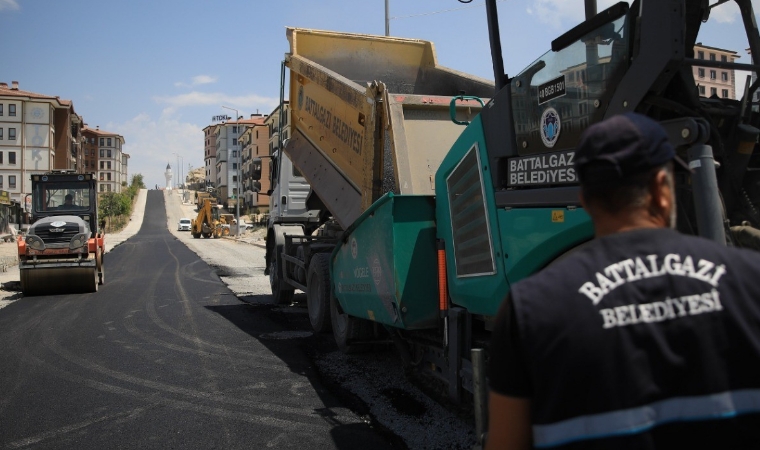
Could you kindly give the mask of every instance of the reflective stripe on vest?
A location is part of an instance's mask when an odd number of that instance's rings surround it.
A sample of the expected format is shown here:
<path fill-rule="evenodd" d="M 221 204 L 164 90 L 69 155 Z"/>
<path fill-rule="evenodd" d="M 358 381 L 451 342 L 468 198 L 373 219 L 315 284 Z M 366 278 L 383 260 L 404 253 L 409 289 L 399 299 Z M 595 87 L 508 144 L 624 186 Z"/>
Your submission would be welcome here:
<path fill-rule="evenodd" d="M 634 408 L 578 417 L 550 424 L 533 426 L 534 446 L 539 447 L 552 447 L 583 440 L 628 435 L 641 433 L 657 426 L 672 422 L 706 420 L 728 418 L 747 413 L 760 412 L 760 389 L 748 389 L 701 396 L 673 398 Z"/>

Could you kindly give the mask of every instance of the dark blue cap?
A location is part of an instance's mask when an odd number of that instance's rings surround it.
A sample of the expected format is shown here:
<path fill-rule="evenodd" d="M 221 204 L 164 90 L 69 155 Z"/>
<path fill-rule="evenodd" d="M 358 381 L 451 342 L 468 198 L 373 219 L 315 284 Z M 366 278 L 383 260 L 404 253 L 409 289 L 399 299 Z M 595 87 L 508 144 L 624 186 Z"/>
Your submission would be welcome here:
<path fill-rule="evenodd" d="M 674 148 L 669 142 L 664 128 L 657 122 L 643 115 L 636 113 L 625 113 L 597 123 L 586 129 L 582 136 L 575 155 L 575 168 L 582 183 L 589 183 L 626 178 L 645 173 L 670 161 L 674 161 L 688 169 L 687 165 L 677 156 Z"/>

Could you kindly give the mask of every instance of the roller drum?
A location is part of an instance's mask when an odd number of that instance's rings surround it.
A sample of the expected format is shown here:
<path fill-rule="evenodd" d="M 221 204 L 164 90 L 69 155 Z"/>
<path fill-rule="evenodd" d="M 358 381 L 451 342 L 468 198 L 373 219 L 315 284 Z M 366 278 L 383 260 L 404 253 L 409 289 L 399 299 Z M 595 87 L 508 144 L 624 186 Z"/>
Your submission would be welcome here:
<path fill-rule="evenodd" d="M 42 295 L 57 295 L 61 294 L 95 292 L 98 290 L 98 275 L 96 266 L 90 267 L 50 267 L 27 269 L 20 270 L 20 278 L 22 291 L 25 296 Z"/>

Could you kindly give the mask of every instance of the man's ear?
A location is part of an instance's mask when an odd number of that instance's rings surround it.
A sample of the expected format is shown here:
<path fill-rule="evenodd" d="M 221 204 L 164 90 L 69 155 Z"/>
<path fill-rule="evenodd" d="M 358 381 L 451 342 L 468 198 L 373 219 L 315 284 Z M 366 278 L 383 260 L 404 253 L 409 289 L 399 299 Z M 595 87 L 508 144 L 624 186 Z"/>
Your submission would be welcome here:
<path fill-rule="evenodd" d="M 672 195 L 673 195 L 666 170 L 663 169 L 658 171 L 654 177 L 649 189 L 651 198 L 651 203 L 652 207 L 656 208 L 658 212 L 668 218 L 671 208 L 675 207 L 672 203 Z"/>

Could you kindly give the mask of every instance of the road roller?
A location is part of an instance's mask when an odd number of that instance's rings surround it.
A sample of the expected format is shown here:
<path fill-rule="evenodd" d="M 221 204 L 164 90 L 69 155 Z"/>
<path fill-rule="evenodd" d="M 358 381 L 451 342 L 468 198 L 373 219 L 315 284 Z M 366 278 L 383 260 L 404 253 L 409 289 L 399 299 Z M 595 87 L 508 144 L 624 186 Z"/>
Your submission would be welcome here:
<path fill-rule="evenodd" d="M 17 238 L 21 289 L 24 295 L 36 295 L 95 292 L 104 281 L 103 259 L 104 251 L 104 234 L 98 231 L 98 217 L 96 181 L 93 174 L 80 174 L 69 171 L 56 171 L 48 173 L 32 175 L 31 214 L 32 223 L 25 236 Z"/>

